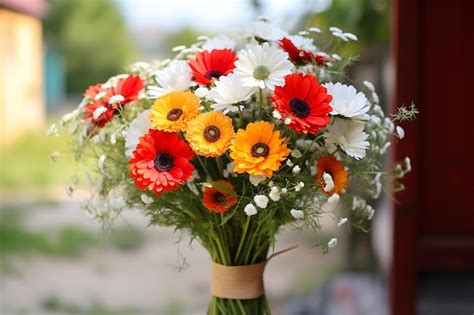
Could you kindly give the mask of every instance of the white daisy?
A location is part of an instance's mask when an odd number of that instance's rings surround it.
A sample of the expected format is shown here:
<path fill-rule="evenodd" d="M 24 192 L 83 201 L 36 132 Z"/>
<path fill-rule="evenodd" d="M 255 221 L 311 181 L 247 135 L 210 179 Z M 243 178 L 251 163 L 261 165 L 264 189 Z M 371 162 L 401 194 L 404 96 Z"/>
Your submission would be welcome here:
<path fill-rule="evenodd" d="M 222 76 L 218 81 L 215 81 L 215 87 L 213 87 L 206 97 L 211 100 L 217 103 L 210 106 L 215 110 L 221 111 L 226 114 L 229 112 L 235 112 L 239 110 L 238 106 L 235 104 L 248 100 L 255 92 L 257 88 L 242 85 L 242 82 L 239 77 L 235 74 L 230 74 L 226 76 Z"/>
<path fill-rule="evenodd" d="M 235 72 L 241 79 L 244 86 L 266 88 L 274 90 L 275 86 L 280 86 L 284 85 L 284 77 L 289 74 L 293 68 L 293 64 L 288 59 L 288 54 L 279 48 L 266 43 L 261 44 L 263 45 L 250 45 L 248 49 L 241 50 L 237 55 L 238 59 L 235 63 L 236 68 Z"/>
<path fill-rule="evenodd" d="M 202 49 L 204 50 L 211 51 L 215 49 L 229 49 L 233 50 L 234 49 L 236 45 L 235 41 L 223 35 L 221 35 L 209 39 L 202 45 Z"/>
<path fill-rule="evenodd" d="M 358 160 L 365 157 L 367 148 L 369 147 L 368 134 L 364 132 L 364 124 L 360 122 L 341 119 L 335 119 L 334 123 L 328 127 L 327 131 L 324 136 L 328 144 L 338 146 L 348 155 Z"/>
<path fill-rule="evenodd" d="M 156 72 L 154 76 L 156 81 L 159 86 L 152 86 L 148 87 L 147 95 L 151 98 L 157 98 L 169 92 L 176 91 L 183 91 L 188 90 L 192 83 L 192 75 L 189 67 L 186 61 L 176 60 L 173 61 L 164 69 Z"/>
<path fill-rule="evenodd" d="M 127 157 L 132 157 L 132 153 L 135 149 L 139 142 L 139 138 L 148 132 L 150 128 L 154 128 L 153 127 L 149 119 L 150 111 L 149 109 L 138 114 L 136 118 L 132 121 L 128 130 L 127 131 L 125 139 L 125 147 L 126 151 L 125 152 Z"/>
<path fill-rule="evenodd" d="M 297 35 L 290 35 L 292 36 L 288 36 L 288 37 L 291 41 L 298 49 L 308 51 L 316 51 L 317 49 L 313 42 L 314 41 L 310 38 L 305 37 Z"/>
<path fill-rule="evenodd" d="M 323 85 L 328 89 L 328 94 L 330 94 L 333 98 L 330 104 L 333 108 L 332 115 L 339 115 L 350 118 L 354 118 L 363 119 L 365 115 L 369 110 L 369 105 L 368 105 L 366 96 L 362 92 L 358 92 L 352 85 L 346 85 L 338 82 L 336 83 L 327 83 Z"/>
<path fill-rule="evenodd" d="M 284 31 L 272 24 L 264 21 L 255 21 L 250 24 L 247 28 L 248 33 L 256 38 L 267 41 L 275 41 L 279 40 L 287 34 Z"/>

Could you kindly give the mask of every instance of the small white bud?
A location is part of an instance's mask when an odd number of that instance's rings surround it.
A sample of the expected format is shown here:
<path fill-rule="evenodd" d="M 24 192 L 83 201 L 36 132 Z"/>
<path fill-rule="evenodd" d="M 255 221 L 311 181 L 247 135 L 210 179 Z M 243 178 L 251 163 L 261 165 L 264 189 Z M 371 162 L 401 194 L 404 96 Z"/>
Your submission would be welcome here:
<path fill-rule="evenodd" d="M 245 212 L 247 216 L 252 216 L 256 214 L 257 214 L 257 210 L 255 206 L 252 204 L 250 203 L 245 206 L 244 211 Z"/>
<path fill-rule="evenodd" d="M 249 177 L 249 181 L 253 184 L 251 185 L 257 186 L 261 183 L 266 180 L 266 176 L 262 175 L 250 175 Z"/>
<path fill-rule="evenodd" d="M 118 94 L 111 96 L 108 102 L 111 105 L 118 103 L 119 103 L 125 100 L 124 96 L 120 95 L 121 94 Z"/>
<path fill-rule="evenodd" d="M 328 243 L 328 247 L 330 248 L 334 248 L 337 244 L 338 243 L 337 238 L 332 238 Z"/>
<path fill-rule="evenodd" d="M 96 120 L 104 113 L 108 110 L 107 109 L 105 106 L 102 106 L 98 107 L 94 110 L 93 115 L 93 119 Z"/>
<path fill-rule="evenodd" d="M 301 158 L 302 156 L 302 154 L 300 150 L 296 149 L 294 149 L 293 151 L 292 149 L 291 155 L 292 157 L 297 158 Z"/>
<path fill-rule="evenodd" d="M 276 110 L 274 110 L 272 114 L 274 116 L 272 117 L 279 120 L 282 119 L 282 116 L 280 112 Z"/>
<path fill-rule="evenodd" d="M 265 195 L 256 195 L 255 197 L 254 195 L 254 200 L 257 206 L 263 209 L 267 208 L 267 207 L 269 200 Z"/>
<path fill-rule="evenodd" d="M 297 165 L 293 167 L 292 172 L 294 174 L 299 174 L 301 171 L 301 169 L 299 165 Z"/>
<path fill-rule="evenodd" d="M 346 224 L 348 220 L 345 216 L 344 218 L 341 218 L 338 223 L 338 227 L 340 227 L 345 224 Z"/>
<path fill-rule="evenodd" d="M 152 204 L 154 200 L 153 199 L 153 198 L 145 194 L 141 194 L 140 199 L 141 197 L 141 201 L 145 204 Z"/>
<path fill-rule="evenodd" d="M 399 139 L 403 139 L 405 136 L 405 132 L 403 128 L 399 126 L 396 126 L 396 132 Z"/>
<path fill-rule="evenodd" d="M 291 121 L 291 117 L 287 117 L 286 119 L 285 117 L 284 123 L 287 125 L 291 124 L 292 120 Z"/>

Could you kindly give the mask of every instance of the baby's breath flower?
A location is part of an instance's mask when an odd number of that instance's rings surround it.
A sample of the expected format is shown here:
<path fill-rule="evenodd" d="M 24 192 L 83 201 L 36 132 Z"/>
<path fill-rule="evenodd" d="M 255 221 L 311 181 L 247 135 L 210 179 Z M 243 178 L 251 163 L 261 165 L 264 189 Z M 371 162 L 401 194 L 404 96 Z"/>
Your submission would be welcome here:
<path fill-rule="evenodd" d="M 61 154 L 57 151 L 54 151 L 49 157 L 52 162 L 56 162 L 60 155 Z"/>
<path fill-rule="evenodd" d="M 294 149 L 293 151 L 292 149 L 291 155 L 292 157 L 297 158 L 301 158 L 302 156 L 302 154 L 300 150 L 296 149 Z"/>
<path fill-rule="evenodd" d="M 255 206 L 251 203 L 250 203 L 245 206 L 244 211 L 245 212 L 247 216 L 252 216 L 256 214 L 257 214 L 257 210 Z"/>
<path fill-rule="evenodd" d="M 269 194 L 270 199 L 274 200 L 272 201 L 276 201 L 280 200 L 281 197 L 280 192 L 278 188 L 279 187 L 273 186 L 271 189 L 270 193 Z"/>
<path fill-rule="evenodd" d="M 338 242 L 337 238 L 333 238 L 329 240 L 328 244 L 327 244 L 329 248 L 332 248 L 336 246 Z"/>
<path fill-rule="evenodd" d="M 261 183 L 266 180 L 266 176 L 262 175 L 250 175 L 249 177 L 249 181 L 253 184 L 251 185 L 257 186 Z"/>
<path fill-rule="evenodd" d="M 267 208 L 267 207 L 269 200 L 265 195 L 258 195 L 254 196 L 254 201 L 258 207 L 262 208 L 263 209 Z"/>
<path fill-rule="evenodd" d="M 292 172 L 294 174 L 299 174 L 301 171 L 301 169 L 299 165 L 297 165 L 293 167 Z"/>
<path fill-rule="evenodd" d="M 154 200 L 153 199 L 153 198 L 145 194 L 141 194 L 140 198 L 143 203 L 149 205 L 147 204 L 152 204 Z"/>
<path fill-rule="evenodd" d="M 58 128 L 57 128 L 56 124 L 52 124 L 48 129 L 46 134 L 48 135 L 46 136 L 59 136 L 58 132 Z"/>
<path fill-rule="evenodd" d="M 403 139 L 405 136 L 405 132 L 403 128 L 399 126 L 396 126 L 396 132 L 399 139 Z"/>
<path fill-rule="evenodd" d="M 345 224 L 346 224 L 348 220 L 345 216 L 344 218 L 341 218 L 338 223 L 338 227 L 340 227 Z"/>

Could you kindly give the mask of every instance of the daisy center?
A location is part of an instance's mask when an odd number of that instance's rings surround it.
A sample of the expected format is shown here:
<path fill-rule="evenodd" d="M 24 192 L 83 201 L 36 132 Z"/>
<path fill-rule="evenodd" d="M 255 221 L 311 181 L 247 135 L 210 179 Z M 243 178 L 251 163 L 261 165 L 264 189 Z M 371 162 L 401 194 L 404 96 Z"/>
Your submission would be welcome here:
<path fill-rule="evenodd" d="M 220 192 L 216 192 L 216 193 L 214 197 L 215 201 L 220 204 L 223 205 L 224 205 L 228 202 L 227 201 L 224 195 Z"/>
<path fill-rule="evenodd" d="M 253 157 L 267 157 L 269 154 L 269 147 L 267 144 L 259 142 L 260 143 L 254 144 L 251 150 L 251 153 Z"/>
<path fill-rule="evenodd" d="M 176 121 L 182 116 L 183 112 L 183 110 L 178 108 L 173 108 L 167 115 L 167 119 L 170 121 Z"/>
<path fill-rule="evenodd" d="M 224 74 L 221 71 L 217 70 L 209 70 L 205 75 L 205 77 L 209 80 L 211 80 L 213 78 L 218 78 Z"/>
<path fill-rule="evenodd" d="M 299 98 L 292 98 L 290 101 L 290 106 L 291 112 L 299 118 L 306 118 L 310 115 L 311 111 L 311 109 L 307 102 Z"/>
<path fill-rule="evenodd" d="M 204 130 L 203 135 L 205 139 L 209 142 L 215 142 L 219 140 L 221 134 L 219 128 L 213 125 L 209 126 L 207 126 Z"/>
<path fill-rule="evenodd" d="M 254 69 L 253 74 L 254 78 L 258 80 L 265 80 L 269 77 L 270 73 L 270 71 L 267 66 L 263 65 L 257 65 Z"/>
<path fill-rule="evenodd" d="M 173 158 L 170 154 L 166 153 L 160 153 L 155 157 L 154 162 L 154 166 L 157 170 L 162 172 L 166 172 L 172 169 L 174 162 Z"/>

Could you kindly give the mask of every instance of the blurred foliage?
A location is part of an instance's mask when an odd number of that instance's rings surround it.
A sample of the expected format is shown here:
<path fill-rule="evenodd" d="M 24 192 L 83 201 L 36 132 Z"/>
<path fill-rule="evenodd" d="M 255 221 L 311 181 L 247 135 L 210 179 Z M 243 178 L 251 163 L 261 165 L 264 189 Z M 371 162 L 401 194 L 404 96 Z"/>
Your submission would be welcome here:
<path fill-rule="evenodd" d="M 110 309 L 98 301 L 94 301 L 90 307 L 86 308 L 67 302 L 62 301 L 58 296 L 50 294 L 41 300 L 40 303 L 41 308 L 49 313 L 62 314 L 92 315 L 130 315 L 142 313 L 136 309 L 129 308 L 125 309 Z"/>
<path fill-rule="evenodd" d="M 165 50 L 168 55 L 165 57 L 172 57 L 177 53 L 172 52 L 172 48 L 176 46 L 182 46 L 180 45 L 190 46 L 195 43 L 198 36 L 203 34 L 190 27 L 191 26 L 187 26 L 182 28 L 178 31 L 171 33 L 166 37 L 165 42 L 166 45 Z"/>
<path fill-rule="evenodd" d="M 48 0 L 52 8 L 51 12 L 44 25 L 45 37 L 50 44 L 58 46 L 64 56 L 66 72 L 66 87 L 68 93 L 82 93 L 91 84 L 103 82 L 111 76 L 122 72 L 124 68 L 131 60 L 134 54 L 133 42 L 127 32 L 126 23 L 117 6 L 112 0 Z"/>
<path fill-rule="evenodd" d="M 146 239 L 143 231 L 131 228 L 130 226 L 119 227 L 111 231 L 107 239 L 104 239 L 105 243 L 98 243 L 100 236 L 97 232 L 77 226 L 69 225 L 58 227 L 54 229 L 38 230 L 32 231 L 23 226 L 23 221 L 29 210 L 19 206 L 3 206 L 0 210 L 0 256 L 3 257 L 14 254 L 24 254 L 37 253 L 51 256 L 72 257 L 77 257 L 81 255 L 88 249 L 100 249 L 100 247 L 116 249 L 124 251 L 129 251 L 138 249 L 143 245 Z"/>
<path fill-rule="evenodd" d="M 302 15 L 300 27 L 316 27 L 327 28 L 333 26 L 340 27 L 343 31 L 355 33 L 360 38 L 355 47 L 359 49 L 363 46 L 377 44 L 388 45 L 390 37 L 390 0 L 333 0 L 328 9 L 318 13 L 307 13 Z"/>
<path fill-rule="evenodd" d="M 69 180 L 77 170 L 77 166 L 73 163 L 71 163 L 72 159 L 65 154 L 69 149 L 69 143 L 71 139 L 66 135 L 46 137 L 46 126 L 43 130 L 31 131 L 25 134 L 7 146 L 0 146 L 0 154 L 2 158 L 2 164 L 0 168 L 0 189 L 13 190 L 19 188 L 45 191 L 53 185 L 62 185 Z M 49 157 L 54 151 L 58 151 L 62 154 L 54 164 Z"/>

